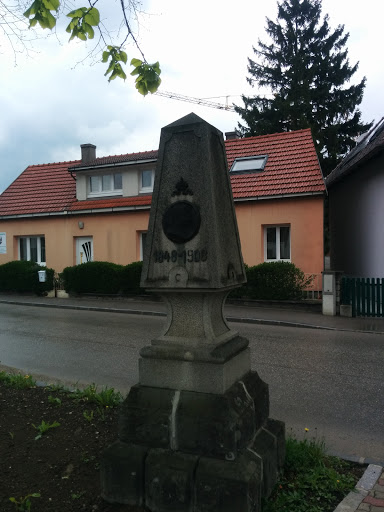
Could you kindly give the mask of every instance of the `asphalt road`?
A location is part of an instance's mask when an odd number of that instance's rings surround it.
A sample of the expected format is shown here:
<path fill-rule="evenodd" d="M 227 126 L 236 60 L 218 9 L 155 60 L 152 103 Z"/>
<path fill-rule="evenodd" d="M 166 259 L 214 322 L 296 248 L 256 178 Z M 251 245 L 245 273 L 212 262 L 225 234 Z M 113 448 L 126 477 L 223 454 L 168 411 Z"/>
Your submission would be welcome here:
<path fill-rule="evenodd" d="M 252 366 L 270 386 L 271 416 L 286 422 L 287 431 L 299 436 L 324 438 L 329 451 L 343 456 L 367 458 L 377 463 L 384 463 L 384 343 L 383 334 L 349 332 L 236 323 L 231 326 L 250 340 L 252 355 Z M 159 317 L 128 315 L 111 313 L 56 309 L 0 304 L 0 365 L 18 368 L 38 376 L 41 380 L 53 382 L 59 380 L 67 385 L 96 383 L 101 386 L 110 386 L 125 392 L 138 381 L 138 365 L 139 349 L 160 333 L 164 319 Z"/>

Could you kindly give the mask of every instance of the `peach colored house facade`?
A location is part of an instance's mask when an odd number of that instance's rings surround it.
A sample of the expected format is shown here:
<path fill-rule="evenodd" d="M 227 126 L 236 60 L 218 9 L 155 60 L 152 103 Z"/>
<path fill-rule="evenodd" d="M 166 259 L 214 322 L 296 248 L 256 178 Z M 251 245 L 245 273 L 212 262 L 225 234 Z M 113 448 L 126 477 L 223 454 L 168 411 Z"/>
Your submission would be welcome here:
<path fill-rule="evenodd" d="M 108 261 L 121 264 L 127 264 L 142 258 L 145 235 L 148 225 L 151 194 L 155 172 L 157 152 L 153 151 L 108 157 L 96 158 L 96 147 L 89 144 L 82 146 L 82 159 L 78 161 L 30 166 L 0 195 L 0 264 L 16 259 L 31 259 L 61 272 L 63 268 L 89 260 Z M 225 143 L 244 261 L 250 266 L 266 261 L 291 261 L 306 273 L 318 275 L 314 288 L 320 290 L 323 265 L 323 196 L 325 187 L 309 129 L 292 132 L 242 139 L 228 139 Z"/>

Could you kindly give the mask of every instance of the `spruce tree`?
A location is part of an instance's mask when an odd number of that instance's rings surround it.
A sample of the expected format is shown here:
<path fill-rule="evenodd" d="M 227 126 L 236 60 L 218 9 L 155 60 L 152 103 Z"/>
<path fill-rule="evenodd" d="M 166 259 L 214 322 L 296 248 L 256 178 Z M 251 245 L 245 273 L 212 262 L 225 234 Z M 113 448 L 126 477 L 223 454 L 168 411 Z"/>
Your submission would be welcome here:
<path fill-rule="evenodd" d="M 330 29 L 328 15 L 321 17 L 321 0 L 284 0 L 278 3 L 278 14 L 276 22 L 266 19 L 267 25 L 266 29 L 271 41 L 269 45 L 259 40 L 257 48 L 253 48 L 257 61 L 248 59 L 249 83 L 267 91 L 267 95 L 260 94 L 253 97 L 242 96 L 244 107 L 236 106 L 235 110 L 239 113 L 246 124 L 238 124 L 238 133 L 243 136 L 252 136 L 307 128 L 311 128 L 319 158 L 324 174 L 328 174 L 336 165 L 342 156 L 354 147 L 356 137 L 367 130 L 372 124 L 364 124 L 361 119 L 361 113 L 357 106 L 361 104 L 366 81 L 365 77 L 356 85 L 348 84 L 358 68 L 358 63 L 350 67 L 346 45 L 349 34 L 344 32 L 344 26 L 340 25 L 334 30 Z"/>

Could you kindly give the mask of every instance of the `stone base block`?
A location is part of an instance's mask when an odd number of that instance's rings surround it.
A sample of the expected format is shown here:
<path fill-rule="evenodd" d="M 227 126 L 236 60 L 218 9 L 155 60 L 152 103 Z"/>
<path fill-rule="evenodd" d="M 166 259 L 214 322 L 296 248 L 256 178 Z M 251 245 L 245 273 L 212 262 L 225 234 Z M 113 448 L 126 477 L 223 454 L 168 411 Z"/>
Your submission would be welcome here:
<path fill-rule="evenodd" d="M 232 358 L 225 362 L 220 364 L 201 361 L 189 361 L 173 359 L 140 358 L 139 363 L 139 379 L 141 385 L 155 387 L 164 388 L 179 389 L 204 393 L 224 394 L 236 381 L 240 379 L 250 371 L 250 349 L 246 348 Z"/>
<path fill-rule="evenodd" d="M 264 497 L 268 497 L 277 481 L 278 471 L 277 438 L 273 434 L 264 428 L 261 428 L 256 435 L 255 440 L 250 449 L 253 452 L 262 458 L 263 464 L 263 479 L 262 483 L 263 487 L 262 491 Z"/>
<path fill-rule="evenodd" d="M 236 461 L 222 461 L 210 458 L 202 457 L 199 462 L 196 472 L 194 512 L 257 512 L 261 510 L 261 506 L 263 471 L 263 463 L 260 456 L 246 449 Z"/>
<path fill-rule="evenodd" d="M 149 452 L 145 466 L 145 504 L 147 508 L 153 512 L 171 511 L 184 512 L 190 512 L 194 497 L 194 473 L 199 460 L 197 456 L 169 450 L 154 449 Z"/>
<path fill-rule="evenodd" d="M 148 451 L 146 447 L 125 443 L 120 441 L 116 441 L 104 451 L 101 462 L 101 495 L 103 499 L 111 503 L 119 503 L 133 505 L 142 505 L 145 493 L 144 488 L 145 459 Z"/>
<path fill-rule="evenodd" d="M 188 391 L 182 391 L 137 385 L 132 388 L 122 406 L 119 423 L 119 437 L 121 441 L 156 448 L 171 448 L 182 452 L 231 460 L 235 459 L 240 451 L 251 443 L 257 431 L 267 420 L 269 412 L 268 386 L 260 378 L 256 372 L 249 372 L 242 380 L 237 382 L 224 394 L 201 393 Z"/>
<path fill-rule="evenodd" d="M 286 452 L 285 433 L 285 426 L 284 422 L 270 418 L 269 417 L 265 424 L 265 428 L 276 437 L 277 447 L 277 464 L 279 472 L 283 468 L 285 459 Z"/>
<path fill-rule="evenodd" d="M 238 381 L 223 395 L 167 389 L 138 385 L 133 387 L 123 405 L 119 425 L 119 440 L 105 450 L 101 464 L 102 496 L 107 502 L 144 506 L 153 512 L 260 512 L 260 501 L 263 496 L 267 497 L 276 483 L 278 471 L 283 466 L 285 450 L 284 423 L 268 418 L 269 406 L 268 387 L 255 372 L 250 372 Z"/>

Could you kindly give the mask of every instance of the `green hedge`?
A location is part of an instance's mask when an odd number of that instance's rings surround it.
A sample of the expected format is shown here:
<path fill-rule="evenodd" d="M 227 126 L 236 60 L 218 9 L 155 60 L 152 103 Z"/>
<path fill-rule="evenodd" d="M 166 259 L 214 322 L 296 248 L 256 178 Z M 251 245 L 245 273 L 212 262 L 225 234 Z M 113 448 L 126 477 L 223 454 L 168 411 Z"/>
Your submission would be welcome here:
<path fill-rule="evenodd" d="M 267 262 L 251 267 L 246 267 L 247 283 L 242 287 L 230 293 L 230 298 L 247 298 L 257 300 L 293 300 L 301 298 L 303 290 L 312 283 L 312 278 L 306 278 L 305 274 L 291 262 Z"/>
<path fill-rule="evenodd" d="M 87 293 L 116 294 L 120 292 L 120 276 L 123 266 L 112 263 L 100 261 L 93 261 L 70 267 L 66 267 L 62 272 L 61 277 L 64 283 L 65 290 L 70 293 Z"/>
<path fill-rule="evenodd" d="M 37 264 L 37 263 L 29 261 L 11 261 L 0 266 L 0 291 L 7 292 L 31 292 L 39 294 L 52 290 L 54 286 L 54 270 Z M 38 275 L 39 270 L 46 270 L 46 282 L 39 282 Z"/>
<path fill-rule="evenodd" d="M 138 261 L 124 266 L 106 262 L 96 261 L 65 268 L 60 276 L 64 283 L 65 290 L 70 293 L 118 294 L 131 295 L 137 295 L 145 291 L 139 286 L 142 269 L 142 262 Z M 246 266 L 247 284 L 242 287 L 231 292 L 229 298 L 246 298 L 258 300 L 293 300 L 301 298 L 303 290 L 311 283 L 311 279 L 306 278 L 303 272 L 293 264 L 288 262 L 272 262 L 250 267 Z"/>
<path fill-rule="evenodd" d="M 96 261 L 65 268 L 60 276 L 64 284 L 65 290 L 69 293 L 120 294 L 121 293 L 126 295 L 143 293 L 140 287 L 140 282 L 142 262 L 134 262 L 125 266 L 103 261 Z"/>
<path fill-rule="evenodd" d="M 129 295 L 133 294 L 137 295 L 145 291 L 140 287 L 140 282 L 143 263 L 142 261 L 138 261 L 127 265 L 122 269 L 121 276 L 121 290 L 124 295 Z"/>

